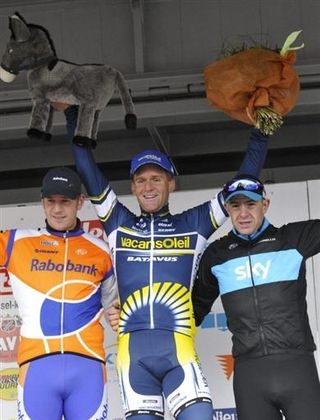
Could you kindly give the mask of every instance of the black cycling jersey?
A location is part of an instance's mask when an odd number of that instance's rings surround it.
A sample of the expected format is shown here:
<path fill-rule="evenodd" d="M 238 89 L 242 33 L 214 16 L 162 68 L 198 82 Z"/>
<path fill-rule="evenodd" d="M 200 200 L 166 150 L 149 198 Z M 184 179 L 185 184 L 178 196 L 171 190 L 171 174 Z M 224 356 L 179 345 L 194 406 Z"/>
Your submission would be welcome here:
<path fill-rule="evenodd" d="M 251 240 L 233 232 L 209 245 L 202 258 L 198 275 L 192 294 L 196 325 L 200 324 L 205 315 L 209 312 L 214 301 L 220 294 L 227 318 L 229 328 L 233 336 L 233 357 L 255 357 L 278 353 L 289 353 L 313 352 L 315 348 L 307 314 L 306 293 L 306 259 L 320 252 L 320 220 L 314 220 L 292 223 L 276 228 L 265 219 L 261 233 Z"/>
<path fill-rule="evenodd" d="M 315 346 L 308 319 L 306 297 L 306 259 L 320 252 L 320 219 L 287 224 L 279 228 L 273 226 L 265 219 L 258 233 L 252 237 L 237 234 L 235 231 L 209 245 L 203 255 L 192 293 L 196 325 L 200 324 L 204 317 L 210 310 L 214 301 L 220 294 L 227 318 L 228 326 L 232 334 L 233 354 L 235 358 L 234 379 L 234 391 L 237 409 L 238 420 L 282 420 L 282 414 L 289 420 L 318 420 L 320 411 L 320 385 L 313 354 Z"/>

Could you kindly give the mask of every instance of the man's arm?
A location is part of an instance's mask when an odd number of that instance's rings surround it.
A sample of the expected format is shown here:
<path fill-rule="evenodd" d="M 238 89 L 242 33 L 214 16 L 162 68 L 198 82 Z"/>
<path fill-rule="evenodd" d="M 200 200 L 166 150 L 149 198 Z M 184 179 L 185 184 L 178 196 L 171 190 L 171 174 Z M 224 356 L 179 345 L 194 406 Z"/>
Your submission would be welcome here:
<path fill-rule="evenodd" d="M 102 282 L 101 289 L 101 301 L 106 313 L 109 309 L 109 308 L 113 306 L 115 301 L 118 301 L 119 297 L 118 296 L 118 291 L 117 286 L 116 279 L 114 274 L 110 276 Z"/>
<path fill-rule="evenodd" d="M 261 171 L 264 165 L 267 153 L 268 141 L 268 137 L 264 135 L 256 128 L 252 128 L 250 131 L 250 135 L 248 144 L 245 156 L 241 165 L 239 169 L 238 174 L 245 174 L 254 176 L 258 178 L 260 177 Z"/>
<path fill-rule="evenodd" d="M 108 185 L 108 182 L 106 178 L 100 170 L 93 157 L 92 149 L 88 147 L 82 147 L 73 143 L 73 154 L 77 170 L 87 191 L 90 196 L 97 196 L 107 189 Z M 71 106 L 64 111 L 66 117 L 66 121 L 68 136 L 71 140 L 73 139 L 77 121 L 78 106 Z"/>
<path fill-rule="evenodd" d="M 119 300 L 115 300 L 112 304 L 112 306 L 110 306 L 106 312 L 107 319 L 109 323 L 109 324 L 113 331 L 117 332 L 119 324 L 120 318 L 120 304 Z"/>
<path fill-rule="evenodd" d="M 268 137 L 262 134 L 259 130 L 255 128 L 251 128 L 250 133 L 249 140 L 245 155 L 241 165 L 236 175 L 243 174 L 250 175 L 259 178 L 264 164 L 267 153 L 268 143 Z M 228 218 L 228 215 L 224 205 L 223 191 L 222 190 L 217 194 L 216 198 L 222 211 L 224 214 L 225 219 L 220 225 Z"/>
<path fill-rule="evenodd" d="M 199 267 L 196 279 L 193 286 L 192 293 L 192 300 L 195 319 L 196 326 L 200 325 L 205 317 L 210 311 L 213 304 L 219 295 L 219 289 L 218 282 L 214 275 L 211 272 L 210 268 L 213 262 L 210 263 L 211 258 L 210 245 L 202 256 Z"/>
<path fill-rule="evenodd" d="M 80 146 L 73 143 L 73 152 L 76 168 L 87 191 L 90 200 L 94 207 L 97 214 L 103 225 L 105 231 L 108 235 L 118 227 L 124 221 L 133 214 L 122 204 L 118 200 L 107 179 L 96 163 L 91 148 L 86 146 Z M 73 132 L 75 128 L 77 119 L 77 107 L 73 106 L 65 110 L 69 137 L 73 138 Z"/>

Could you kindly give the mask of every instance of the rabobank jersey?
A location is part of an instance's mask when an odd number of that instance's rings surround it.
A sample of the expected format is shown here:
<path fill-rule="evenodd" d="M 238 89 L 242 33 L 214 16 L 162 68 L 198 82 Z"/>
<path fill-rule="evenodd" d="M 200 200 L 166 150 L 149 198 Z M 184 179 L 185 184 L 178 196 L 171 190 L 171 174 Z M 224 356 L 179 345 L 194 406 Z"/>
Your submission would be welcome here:
<path fill-rule="evenodd" d="M 21 333 L 18 356 L 19 365 L 36 358 L 59 353 L 72 353 L 104 361 L 104 332 L 100 320 L 103 312 L 102 299 L 111 300 L 116 296 L 116 291 L 111 260 L 107 245 L 102 241 L 87 234 L 78 226 L 75 230 L 65 233 L 56 232 L 49 229 L 33 230 L 9 230 L 0 234 L 0 265 L 5 266 L 8 271 L 13 292 L 19 308 L 19 313 L 22 319 Z"/>

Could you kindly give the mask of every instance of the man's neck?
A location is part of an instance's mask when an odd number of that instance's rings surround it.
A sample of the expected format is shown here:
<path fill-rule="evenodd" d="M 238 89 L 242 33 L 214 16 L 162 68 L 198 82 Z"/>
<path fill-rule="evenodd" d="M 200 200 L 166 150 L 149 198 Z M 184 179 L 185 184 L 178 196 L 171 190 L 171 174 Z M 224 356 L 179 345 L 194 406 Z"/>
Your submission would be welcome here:
<path fill-rule="evenodd" d="M 260 226 L 260 227 L 250 234 L 242 234 L 235 230 L 237 229 L 233 228 L 233 231 L 235 235 L 245 240 L 253 240 L 260 236 L 270 224 L 268 220 L 265 218 L 264 218 Z"/>

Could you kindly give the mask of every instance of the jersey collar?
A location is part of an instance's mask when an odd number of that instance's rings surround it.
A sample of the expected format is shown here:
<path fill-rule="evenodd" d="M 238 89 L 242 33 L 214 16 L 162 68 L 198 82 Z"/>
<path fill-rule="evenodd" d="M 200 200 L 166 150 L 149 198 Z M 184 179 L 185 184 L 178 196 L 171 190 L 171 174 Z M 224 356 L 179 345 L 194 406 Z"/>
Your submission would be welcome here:
<path fill-rule="evenodd" d="M 77 217 L 77 223 L 74 229 L 66 231 L 60 231 L 53 229 L 48 223 L 46 219 L 45 223 L 46 221 L 46 228 L 48 232 L 56 236 L 63 237 L 69 237 L 78 236 L 82 234 L 84 232 L 82 228 L 81 227 L 81 223 L 79 219 Z"/>
<path fill-rule="evenodd" d="M 264 218 L 262 223 L 260 227 L 253 233 L 249 235 L 244 235 L 237 232 L 236 229 L 233 228 L 232 232 L 239 238 L 247 241 L 251 241 L 254 240 L 260 236 L 267 228 L 270 224 L 267 218 Z"/>
<path fill-rule="evenodd" d="M 141 209 L 141 216 L 144 217 L 151 218 L 151 217 L 155 218 L 160 217 L 164 217 L 168 215 L 169 213 L 169 208 L 168 204 L 164 206 L 157 212 L 153 213 L 149 213 L 145 212 Z"/>

